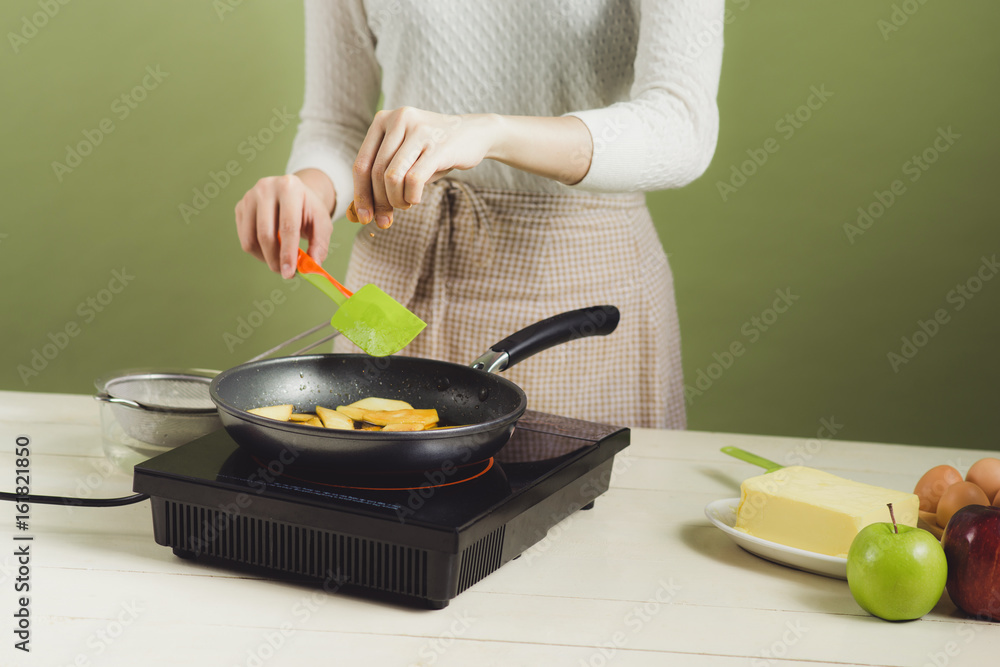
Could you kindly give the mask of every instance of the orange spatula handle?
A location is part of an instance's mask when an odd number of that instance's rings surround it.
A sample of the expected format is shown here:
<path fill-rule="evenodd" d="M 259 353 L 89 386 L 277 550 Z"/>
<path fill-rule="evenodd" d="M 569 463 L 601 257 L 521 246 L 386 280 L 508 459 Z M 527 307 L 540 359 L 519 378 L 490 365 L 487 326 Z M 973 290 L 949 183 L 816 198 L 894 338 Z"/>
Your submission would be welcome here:
<path fill-rule="evenodd" d="M 330 281 L 337 290 L 342 293 L 345 297 L 350 298 L 354 294 L 346 288 L 329 274 L 306 253 L 301 248 L 298 250 L 297 265 L 298 271 L 305 274 L 316 274 L 322 276 Z"/>

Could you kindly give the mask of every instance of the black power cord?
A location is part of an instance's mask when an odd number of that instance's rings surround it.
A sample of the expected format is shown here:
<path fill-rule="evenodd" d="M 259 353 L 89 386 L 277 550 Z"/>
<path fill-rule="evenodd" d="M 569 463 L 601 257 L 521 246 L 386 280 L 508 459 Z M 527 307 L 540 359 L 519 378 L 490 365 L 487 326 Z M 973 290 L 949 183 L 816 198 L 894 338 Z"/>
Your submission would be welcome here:
<path fill-rule="evenodd" d="M 89 507 L 117 507 L 142 502 L 150 497 L 146 494 L 136 494 L 129 496 L 114 498 L 79 498 L 39 495 L 19 495 L 8 492 L 0 492 L 0 500 L 33 504 L 44 504 Z"/>

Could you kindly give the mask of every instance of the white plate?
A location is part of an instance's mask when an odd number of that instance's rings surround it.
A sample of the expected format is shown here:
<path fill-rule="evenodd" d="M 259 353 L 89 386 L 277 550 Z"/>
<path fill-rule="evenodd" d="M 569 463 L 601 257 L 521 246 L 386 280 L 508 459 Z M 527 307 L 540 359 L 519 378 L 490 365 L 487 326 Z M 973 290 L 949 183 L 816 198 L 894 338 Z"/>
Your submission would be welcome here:
<path fill-rule="evenodd" d="M 737 508 L 739 504 L 739 497 L 714 501 L 706 506 L 705 513 L 709 520 L 745 550 L 770 561 L 809 572 L 835 578 L 846 579 L 846 558 L 830 556 L 790 547 L 755 537 L 735 529 Z"/>

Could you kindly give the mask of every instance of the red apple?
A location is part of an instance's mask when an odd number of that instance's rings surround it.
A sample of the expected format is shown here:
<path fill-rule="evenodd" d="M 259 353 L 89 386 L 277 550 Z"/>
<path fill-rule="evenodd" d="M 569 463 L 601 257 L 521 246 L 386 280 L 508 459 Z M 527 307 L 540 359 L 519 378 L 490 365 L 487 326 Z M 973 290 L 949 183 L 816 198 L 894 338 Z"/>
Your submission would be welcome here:
<path fill-rule="evenodd" d="M 951 518 L 944 532 L 942 543 L 948 564 L 947 590 L 952 601 L 967 614 L 1000 622 L 1000 507 L 971 505 L 958 510 Z"/>

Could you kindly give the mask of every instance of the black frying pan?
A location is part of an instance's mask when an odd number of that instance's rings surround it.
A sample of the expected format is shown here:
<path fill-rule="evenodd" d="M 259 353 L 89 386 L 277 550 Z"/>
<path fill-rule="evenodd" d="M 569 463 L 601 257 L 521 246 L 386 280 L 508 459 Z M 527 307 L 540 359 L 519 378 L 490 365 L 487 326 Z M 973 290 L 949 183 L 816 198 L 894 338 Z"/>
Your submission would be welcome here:
<path fill-rule="evenodd" d="M 619 311 L 614 306 L 596 306 L 560 314 L 527 327 L 494 345 L 471 366 L 418 358 L 398 356 L 376 358 L 361 354 L 327 354 L 285 357 L 247 363 L 222 372 L 211 382 L 210 393 L 226 430 L 239 446 L 265 462 L 335 469 L 396 472 L 400 471 L 441 469 L 487 459 L 506 444 L 528 403 L 523 389 L 494 373 L 553 346 L 583 337 L 610 334 L 619 322 Z M 332 408 L 369 396 L 405 400 L 417 408 L 436 408 L 442 424 L 459 425 L 455 428 L 415 432 L 372 432 L 335 430 L 277 421 L 250 414 L 245 410 L 268 405 L 293 404 L 298 412 L 312 412 L 316 405 Z"/>

